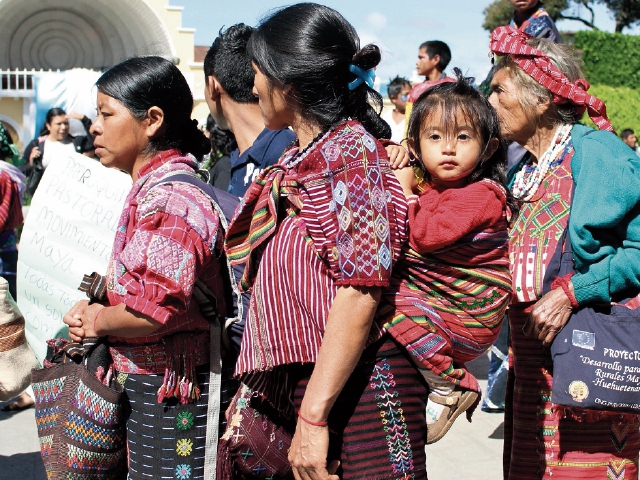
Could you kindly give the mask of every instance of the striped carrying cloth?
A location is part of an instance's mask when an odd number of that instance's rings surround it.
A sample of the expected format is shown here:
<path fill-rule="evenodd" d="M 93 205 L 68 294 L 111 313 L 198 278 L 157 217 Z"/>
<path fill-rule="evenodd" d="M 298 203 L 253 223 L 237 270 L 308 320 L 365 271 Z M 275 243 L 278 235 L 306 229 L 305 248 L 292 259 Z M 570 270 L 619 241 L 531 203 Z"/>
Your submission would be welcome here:
<path fill-rule="evenodd" d="M 378 318 L 392 337 L 405 347 L 419 367 L 428 369 L 463 388 L 480 391 L 477 381 L 467 370 L 463 363 L 476 358 L 486 351 L 497 337 L 512 291 L 507 254 L 507 228 L 494 232 L 471 234 L 445 250 L 428 255 L 422 255 L 407 245 L 403 250 L 403 256 L 394 271 L 391 287 L 383 293 L 383 299 Z M 503 250 L 505 254 L 489 263 L 471 267 L 455 266 L 454 258 L 482 256 L 482 252 L 494 251 Z"/>

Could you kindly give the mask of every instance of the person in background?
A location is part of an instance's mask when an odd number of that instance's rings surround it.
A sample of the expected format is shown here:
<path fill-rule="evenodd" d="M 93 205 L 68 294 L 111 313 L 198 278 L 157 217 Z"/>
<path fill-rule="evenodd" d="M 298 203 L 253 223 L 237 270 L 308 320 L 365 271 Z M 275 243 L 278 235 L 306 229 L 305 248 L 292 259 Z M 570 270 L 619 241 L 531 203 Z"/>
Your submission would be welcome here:
<path fill-rule="evenodd" d="M 543 38 L 556 43 L 562 43 L 561 37 L 557 29 L 553 20 L 545 9 L 542 2 L 538 0 L 509 0 L 514 9 L 514 16 L 510 24 L 513 27 L 535 38 Z"/>
<path fill-rule="evenodd" d="M 387 89 L 389 99 L 395 108 L 386 110 L 382 117 L 389 125 L 392 131 L 391 140 L 396 143 L 401 144 L 405 137 L 406 123 L 405 109 L 411 89 L 411 83 L 404 77 L 397 76 L 389 82 Z"/>
<path fill-rule="evenodd" d="M 52 108 L 46 113 L 45 124 L 41 130 L 39 136 L 31 141 L 25 148 L 23 157 L 26 169 L 25 173 L 28 175 L 35 162 L 40 162 L 45 169 L 53 157 L 68 151 L 74 151 L 93 156 L 93 136 L 89 131 L 92 121 L 87 117 L 74 112 L 66 113 L 62 108 Z M 88 135 L 70 136 L 69 131 L 69 118 L 80 120 Z"/>
<path fill-rule="evenodd" d="M 106 274 L 106 296 L 96 302 L 79 301 L 64 317 L 71 340 L 80 341 L 89 336 L 107 337 L 119 381 L 123 384 L 132 409 L 127 425 L 129 465 L 128 478 L 136 480 L 161 476 L 203 478 L 208 400 L 210 345 L 209 323 L 203 315 L 193 294 L 196 281 L 202 282 L 211 293 L 220 314 L 226 309 L 224 275 L 228 275 L 223 253 L 223 229 L 211 198 L 194 185 L 181 182 L 162 183 L 166 177 L 178 173 L 193 174 L 210 148 L 209 142 L 191 118 L 193 103 L 191 91 L 181 72 L 168 60 L 155 56 L 130 58 L 106 71 L 96 82 L 98 115 L 91 128 L 95 138 L 96 153 L 104 166 L 125 171 L 132 177 L 133 184 L 124 204 Z"/>
<path fill-rule="evenodd" d="M 209 138 L 211 145 L 211 151 L 203 163 L 202 168 L 208 169 L 210 176 L 209 181 L 213 186 L 227 192 L 230 181 L 230 176 L 231 166 L 230 157 L 232 153 L 237 147 L 233 133 L 228 130 L 222 130 L 216 124 L 212 116 L 210 114 L 207 119 L 205 134 Z"/>
<path fill-rule="evenodd" d="M 638 146 L 637 137 L 632 129 L 625 129 L 621 131 L 620 138 L 640 157 L 640 147 Z"/>
<path fill-rule="evenodd" d="M 17 229 L 23 221 L 22 200 L 25 189 L 25 175 L 15 166 L 6 161 L 17 156 L 17 149 L 13 143 L 9 133 L 0 123 L 0 275 L 7 280 L 12 298 L 17 299 L 16 281 L 18 256 L 17 245 Z M 4 406 L 2 410 L 7 411 L 20 410 L 34 406 L 33 392 L 30 387 L 11 403 Z"/>
<path fill-rule="evenodd" d="M 295 139 L 295 135 L 290 129 L 270 130 L 266 128 L 258 105 L 258 99 L 253 95 L 254 74 L 247 51 L 247 44 L 254 29 L 244 24 L 236 24 L 221 32 L 213 43 L 204 60 L 205 96 L 211 114 L 218 128 L 232 131 L 238 147 L 230 154 L 230 176 L 228 192 L 241 198 L 250 184 L 265 168 L 276 163 L 284 151 Z"/>

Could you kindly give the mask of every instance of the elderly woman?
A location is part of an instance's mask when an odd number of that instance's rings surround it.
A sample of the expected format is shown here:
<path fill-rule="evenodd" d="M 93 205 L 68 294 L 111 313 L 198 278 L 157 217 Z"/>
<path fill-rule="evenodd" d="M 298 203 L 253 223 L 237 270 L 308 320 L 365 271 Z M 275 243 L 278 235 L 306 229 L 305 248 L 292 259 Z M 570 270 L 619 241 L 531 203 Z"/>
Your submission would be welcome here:
<path fill-rule="evenodd" d="M 227 414 L 229 422 L 219 450 L 218 479 L 242 478 L 351 479 L 426 478 L 425 439 L 425 401 L 428 389 L 412 362 L 375 321 L 382 289 L 390 285 L 391 272 L 405 238 L 406 200 L 390 168 L 386 152 L 376 138 L 388 138 L 390 131 L 367 100 L 380 104 L 381 97 L 373 89 L 373 69 L 381 59 L 377 46 L 360 47 L 355 29 L 336 11 L 317 4 L 303 3 L 277 11 L 258 27 L 249 44 L 255 72 L 254 90 L 267 128 L 280 129 L 291 126 L 298 139 L 277 164 L 264 170 L 248 190 L 227 234 L 227 253 L 234 262 L 247 263 L 243 287 L 252 287 L 251 302 L 237 371 L 244 384 Z"/>
<path fill-rule="evenodd" d="M 637 478 L 638 444 L 638 417 L 627 415 L 589 415 L 572 412 L 563 415 L 550 402 L 553 379 L 553 365 L 547 348 L 569 319 L 572 308 L 597 302 L 610 302 L 624 290 L 640 291 L 640 222 L 635 207 L 640 200 L 639 159 L 612 133 L 596 132 L 578 123 L 586 109 L 601 130 L 612 130 L 602 102 L 589 94 L 578 62 L 565 47 L 540 39 L 532 39 L 509 27 L 500 27 L 492 33 L 492 52 L 502 56 L 493 79 L 490 101 L 497 111 L 504 136 L 523 145 L 529 153 L 511 172 L 511 191 L 521 202 L 520 214 L 513 221 L 510 242 L 510 254 L 515 295 L 509 310 L 512 354 L 505 420 L 505 479 L 574 478 Z M 576 273 L 571 279 L 561 278 L 561 286 L 542 296 L 544 272 L 557 247 L 562 232 L 569 227 Z"/>

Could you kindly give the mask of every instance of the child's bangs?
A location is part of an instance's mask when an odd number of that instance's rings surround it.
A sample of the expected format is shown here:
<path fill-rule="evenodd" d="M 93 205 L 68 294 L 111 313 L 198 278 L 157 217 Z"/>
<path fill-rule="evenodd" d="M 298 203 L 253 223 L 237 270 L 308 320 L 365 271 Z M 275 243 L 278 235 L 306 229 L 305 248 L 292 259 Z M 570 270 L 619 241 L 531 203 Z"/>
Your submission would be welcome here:
<path fill-rule="evenodd" d="M 437 95 L 432 95 L 426 99 L 424 106 L 424 115 L 421 124 L 421 132 L 423 132 L 426 126 L 436 123 L 443 131 L 447 137 L 455 134 L 460 126 L 464 125 L 471 128 L 479 140 L 483 141 L 477 120 L 478 114 L 476 107 L 475 102 L 467 96 L 463 96 L 454 94 L 450 94 L 445 96 Z M 463 124 L 459 124 L 460 120 L 462 120 Z"/>

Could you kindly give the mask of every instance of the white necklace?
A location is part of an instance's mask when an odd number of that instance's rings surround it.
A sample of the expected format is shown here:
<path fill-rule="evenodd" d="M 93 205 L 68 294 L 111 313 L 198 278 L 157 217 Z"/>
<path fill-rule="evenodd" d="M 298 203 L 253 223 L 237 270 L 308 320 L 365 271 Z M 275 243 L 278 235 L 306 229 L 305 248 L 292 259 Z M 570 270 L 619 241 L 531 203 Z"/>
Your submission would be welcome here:
<path fill-rule="evenodd" d="M 511 190 L 515 198 L 522 201 L 529 201 L 536 193 L 542 181 L 546 176 L 551 163 L 564 151 L 569 141 L 572 128 L 571 125 L 566 124 L 558 127 L 549 147 L 539 159 L 533 170 L 524 165 L 517 174 Z"/>

